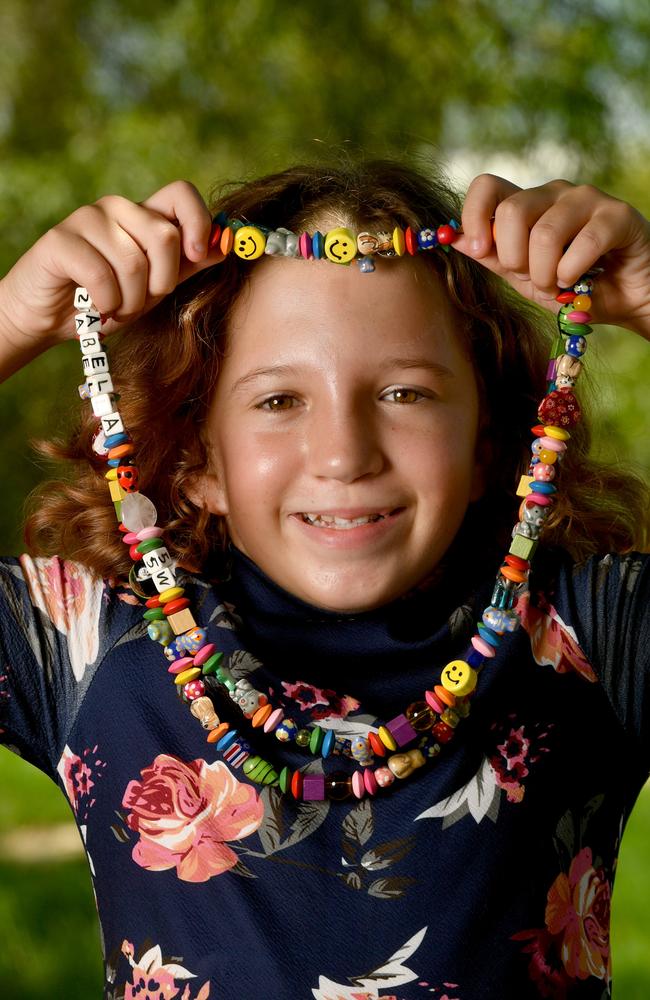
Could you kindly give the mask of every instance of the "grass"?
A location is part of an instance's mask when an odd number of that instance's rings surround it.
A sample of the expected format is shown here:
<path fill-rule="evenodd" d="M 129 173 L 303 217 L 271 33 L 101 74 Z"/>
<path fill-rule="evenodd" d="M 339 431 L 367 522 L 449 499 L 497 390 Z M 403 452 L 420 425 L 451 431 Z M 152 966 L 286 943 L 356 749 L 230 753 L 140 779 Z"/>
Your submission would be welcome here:
<path fill-rule="evenodd" d="M 0 997 L 15 1000 L 41 1000 L 45 997 L 84 1000 L 101 996 L 103 982 L 99 928 L 87 864 L 84 858 L 61 862 L 19 864 L 0 861 Z M 625 833 L 617 870 L 612 917 L 612 942 L 615 996 L 628 1000 L 647 1000 L 650 994 L 650 784 L 642 793 Z M 42 773 L 0 749 L 0 835 L 21 826 L 47 826 L 73 822 L 69 806 L 57 788 Z"/>

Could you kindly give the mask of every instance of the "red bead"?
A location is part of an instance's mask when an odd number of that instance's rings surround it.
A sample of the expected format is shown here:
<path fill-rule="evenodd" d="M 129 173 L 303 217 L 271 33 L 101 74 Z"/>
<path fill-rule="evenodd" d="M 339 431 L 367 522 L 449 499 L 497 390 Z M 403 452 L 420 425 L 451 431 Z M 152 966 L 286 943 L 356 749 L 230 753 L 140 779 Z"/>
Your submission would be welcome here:
<path fill-rule="evenodd" d="M 504 562 L 511 566 L 522 571 L 527 571 L 530 567 L 530 563 L 522 558 L 512 554 L 506 554 Z"/>
<path fill-rule="evenodd" d="M 128 533 L 130 529 L 129 529 L 122 523 L 121 522 L 118 526 L 118 530 L 124 534 Z"/>
<path fill-rule="evenodd" d="M 556 296 L 556 301 L 562 304 L 568 304 L 573 302 L 576 297 L 576 293 L 571 291 L 566 291 L 561 293 Z"/>
<path fill-rule="evenodd" d="M 369 732 L 367 738 L 372 750 L 375 755 L 382 757 L 386 755 L 386 748 L 377 734 L 373 732 Z"/>
<path fill-rule="evenodd" d="M 138 489 L 139 475 L 139 471 L 135 465 L 120 465 L 117 469 L 117 481 L 125 492 L 136 492 Z"/>
<path fill-rule="evenodd" d="M 129 547 L 129 554 L 131 558 L 134 562 L 142 559 L 144 554 L 137 551 L 137 546 L 138 545 L 134 544 Z"/>
<path fill-rule="evenodd" d="M 150 598 L 145 602 L 146 607 L 151 609 L 152 608 L 156 608 L 161 607 L 161 603 L 158 595 Z"/>
<path fill-rule="evenodd" d="M 182 597 L 184 598 L 179 598 L 166 602 L 163 606 L 163 610 L 166 616 L 170 616 L 176 612 L 189 607 L 190 603 L 189 599 Z"/>
<path fill-rule="evenodd" d="M 543 424 L 539 424 L 534 426 L 531 430 L 534 435 L 538 437 L 545 436 L 545 428 Z"/>
<path fill-rule="evenodd" d="M 417 240 L 417 235 L 410 226 L 405 229 L 405 242 L 408 253 L 414 256 L 419 252 L 419 248 Z"/>
<path fill-rule="evenodd" d="M 568 390 L 559 389 L 553 391 L 546 396 L 540 405 L 538 412 L 539 417 L 548 425 L 556 426 L 565 429 L 575 426 L 581 418 L 581 409 L 575 396 Z"/>
<path fill-rule="evenodd" d="M 219 246 L 221 234 L 221 226 L 217 223 L 213 223 L 209 239 L 209 248 L 212 249 Z"/>
<path fill-rule="evenodd" d="M 453 227 L 449 225 L 442 225 L 438 227 L 436 235 L 437 235 L 438 243 L 442 245 L 449 245 L 453 243 L 456 238 L 457 234 Z"/>
<path fill-rule="evenodd" d="M 303 774 L 299 771 L 295 771 L 291 780 L 291 792 L 295 800 L 299 800 L 302 799 L 303 780 Z"/>
<path fill-rule="evenodd" d="M 448 726 L 443 722 L 439 720 L 432 728 L 431 732 L 440 743 L 447 743 L 454 737 L 454 729 Z"/>

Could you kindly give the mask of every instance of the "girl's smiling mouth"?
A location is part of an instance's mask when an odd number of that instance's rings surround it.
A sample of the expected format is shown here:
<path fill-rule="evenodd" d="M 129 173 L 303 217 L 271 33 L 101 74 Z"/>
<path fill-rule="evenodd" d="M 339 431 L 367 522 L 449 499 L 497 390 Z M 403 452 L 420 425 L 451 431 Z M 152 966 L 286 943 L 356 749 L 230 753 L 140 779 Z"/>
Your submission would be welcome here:
<path fill-rule="evenodd" d="M 298 512 L 291 517 L 313 537 L 331 546 L 340 546 L 347 547 L 366 543 L 384 535 L 396 521 L 405 508 L 399 507 L 379 510 L 348 509 L 331 512 Z"/>

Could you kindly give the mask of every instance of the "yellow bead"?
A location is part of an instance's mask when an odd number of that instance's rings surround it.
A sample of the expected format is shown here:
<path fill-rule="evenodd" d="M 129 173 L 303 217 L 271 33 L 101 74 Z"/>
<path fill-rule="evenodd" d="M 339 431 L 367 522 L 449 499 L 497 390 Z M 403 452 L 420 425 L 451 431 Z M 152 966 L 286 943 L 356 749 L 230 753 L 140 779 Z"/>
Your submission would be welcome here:
<path fill-rule="evenodd" d="M 349 264 L 352 259 L 356 256 L 357 250 L 357 245 L 354 237 L 351 231 L 344 227 L 339 227 L 328 232 L 325 238 L 324 245 L 325 254 L 329 260 L 342 264 Z"/>
<path fill-rule="evenodd" d="M 125 492 L 117 481 L 109 481 L 109 487 L 111 499 L 114 502 L 118 501 L 122 501 L 125 495 Z"/>
<path fill-rule="evenodd" d="M 551 425 L 544 427 L 544 432 L 546 436 L 555 438 L 555 439 L 564 441 L 569 439 L 571 436 L 569 432 L 562 428 Z"/>
<path fill-rule="evenodd" d="M 441 685 L 448 691 L 459 697 L 465 696 L 470 693 L 475 689 L 477 681 L 477 673 L 469 664 L 462 660 L 452 660 L 443 669 L 441 677 Z"/>
<path fill-rule="evenodd" d="M 197 627 L 197 624 L 189 608 L 185 608 L 168 616 L 167 620 L 170 624 L 175 634 L 178 635 Z"/>
<path fill-rule="evenodd" d="M 553 451 L 549 449 L 541 449 L 538 455 L 539 459 L 541 463 L 549 464 L 553 464 L 557 459 L 557 452 Z"/>
<path fill-rule="evenodd" d="M 406 250 L 405 238 L 403 230 L 396 226 L 393 231 L 392 238 L 393 248 L 397 256 L 403 256 Z"/>
<path fill-rule="evenodd" d="M 577 295 L 571 305 L 572 310 L 584 311 L 588 311 L 592 303 L 591 297 L 585 294 Z"/>
<path fill-rule="evenodd" d="M 378 728 L 378 735 L 382 742 L 389 750 L 393 751 L 397 749 L 397 744 L 391 733 L 384 725 Z"/>
<path fill-rule="evenodd" d="M 109 481 L 117 481 L 117 468 L 110 468 L 105 474 L 105 479 Z"/>
<path fill-rule="evenodd" d="M 202 672 L 200 667 L 191 667 L 176 675 L 174 682 L 177 685 L 181 685 L 196 679 L 201 676 Z"/>
<path fill-rule="evenodd" d="M 159 599 L 162 605 L 176 598 L 180 597 L 185 593 L 184 588 L 180 587 L 171 587 L 159 594 Z"/>
<path fill-rule="evenodd" d="M 516 492 L 516 496 L 526 497 L 531 490 L 531 483 L 534 482 L 534 477 L 527 475 L 522 475 Z"/>
<path fill-rule="evenodd" d="M 233 248 L 236 255 L 241 258 L 247 260 L 251 260 L 256 259 L 263 255 L 266 244 L 266 238 L 264 233 L 256 227 L 252 226 L 243 226 L 236 231 L 234 235 L 234 243 Z"/>

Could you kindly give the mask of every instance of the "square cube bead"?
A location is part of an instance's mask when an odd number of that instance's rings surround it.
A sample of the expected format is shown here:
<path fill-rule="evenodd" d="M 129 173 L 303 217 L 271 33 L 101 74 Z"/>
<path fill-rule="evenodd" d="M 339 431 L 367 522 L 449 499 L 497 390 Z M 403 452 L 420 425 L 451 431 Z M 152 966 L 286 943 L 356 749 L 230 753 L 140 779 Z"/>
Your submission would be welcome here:
<path fill-rule="evenodd" d="M 85 384 L 90 397 L 113 392 L 114 386 L 109 373 L 104 375 L 92 376 L 87 379 Z"/>
<path fill-rule="evenodd" d="M 75 314 L 75 319 L 76 331 L 78 338 L 89 332 L 98 333 L 101 329 L 101 317 L 99 313 L 93 310 L 89 310 Z"/>
<path fill-rule="evenodd" d="M 83 355 L 90 355 L 98 353 L 103 350 L 99 335 L 95 333 L 87 333 L 80 335 L 79 340 L 80 348 Z"/>
<path fill-rule="evenodd" d="M 159 593 L 175 585 L 176 579 L 174 571 L 172 566 L 168 566 L 161 569 L 157 569 L 151 572 L 151 578 L 156 588 Z"/>
<path fill-rule="evenodd" d="M 103 417 L 113 413 L 114 402 L 111 396 L 105 392 L 91 397 L 91 403 L 93 412 L 96 416 Z"/>
<path fill-rule="evenodd" d="M 125 492 L 117 481 L 109 481 L 109 489 L 111 498 L 113 502 L 117 501 L 121 501 L 125 496 Z"/>
<path fill-rule="evenodd" d="M 304 775 L 302 795 L 303 800 L 308 801 L 321 801 L 325 799 L 325 776 L 322 774 L 316 774 L 314 775 Z"/>
<path fill-rule="evenodd" d="M 118 411 L 113 411 L 101 417 L 101 421 L 102 429 L 106 437 L 110 436 L 112 434 L 120 433 L 124 431 L 124 426 L 120 415 Z"/>
<path fill-rule="evenodd" d="M 84 375 L 94 375 L 103 373 L 109 371 L 108 360 L 105 350 L 100 352 L 92 354 L 84 355 L 82 359 L 82 364 Z"/>
<path fill-rule="evenodd" d="M 168 549 L 163 545 L 144 554 L 143 559 L 143 563 L 149 569 L 153 571 L 171 565 L 172 559 Z"/>
<path fill-rule="evenodd" d="M 167 620 L 170 624 L 175 634 L 178 635 L 197 627 L 197 624 L 190 609 L 185 608 L 167 617 Z"/>
<path fill-rule="evenodd" d="M 399 747 L 403 747 L 416 738 L 418 734 L 404 714 L 401 714 L 387 723 L 386 727 L 394 738 Z"/>
<path fill-rule="evenodd" d="M 509 549 L 509 553 L 520 557 L 527 560 L 531 559 L 536 549 L 538 543 L 537 539 L 528 538 L 519 534 L 515 534 Z"/>
<path fill-rule="evenodd" d="M 77 310 L 87 310 L 92 309 L 93 305 L 92 299 L 87 289 L 83 286 L 79 286 L 75 289 L 74 300 L 74 308 Z"/>
<path fill-rule="evenodd" d="M 516 492 L 516 496 L 524 497 L 528 495 L 531 490 L 531 483 L 534 482 L 534 477 L 526 475 L 522 475 Z"/>

